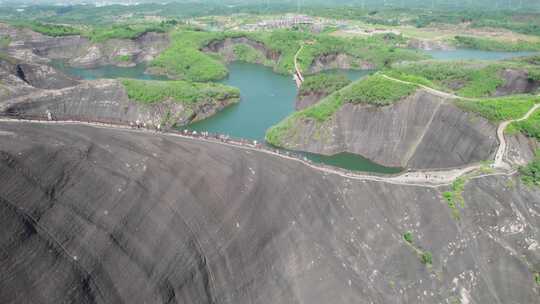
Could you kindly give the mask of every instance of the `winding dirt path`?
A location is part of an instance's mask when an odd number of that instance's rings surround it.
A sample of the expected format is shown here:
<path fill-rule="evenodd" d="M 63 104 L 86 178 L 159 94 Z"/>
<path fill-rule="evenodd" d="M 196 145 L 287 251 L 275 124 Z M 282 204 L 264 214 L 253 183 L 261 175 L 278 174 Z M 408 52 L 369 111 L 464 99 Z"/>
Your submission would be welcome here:
<path fill-rule="evenodd" d="M 303 77 L 297 61 L 297 58 L 301 51 L 302 51 L 304 47 L 303 43 L 296 53 L 294 57 L 295 73 L 294 78 L 296 82 L 298 88 L 300 88 L 301 85 L 304 81 L 304 77 Z"/>
<path fill-rule="evenodd" d="M 505 139 L 504 132 L 508 125 L 514 122 L 522 121 L 528 119 L 536 110 L 540 108 L 540 104 L 535 104 L 524 116 L 518 119 L 510 120 L 502 122 L 498 127 L 497 134 L 499 142 L 499 146 L 495 158 L 494 163 L 494 167 L 501 168 L 507 168 L 510 166 L 503 160 L 506 154 L 507 148 L 507 143 Z"/>
<path fill-rule="evenodd" d="M 479 100 L 475 98 L 470 98 L 464 97 L 449 93 L 434 89 L 430 87 L 421 84 L 405 81 L 382 74 L 382 77 L 397 82 L 405 84 L 414 85 L 420 87 L 425 90 L 437 96 L 443 97 L 444 98 L 457 99 L 473 101 Z"/>

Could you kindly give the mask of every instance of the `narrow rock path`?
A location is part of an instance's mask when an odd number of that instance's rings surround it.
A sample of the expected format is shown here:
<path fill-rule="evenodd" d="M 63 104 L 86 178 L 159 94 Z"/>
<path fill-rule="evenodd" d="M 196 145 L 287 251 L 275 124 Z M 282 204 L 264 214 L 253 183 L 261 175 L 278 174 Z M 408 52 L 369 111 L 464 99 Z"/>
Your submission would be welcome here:
<path fill-rule="evenodd" d="M 479 99 L 474 98 L 470 98 L 464 97 L 449 93 L 434 89 L 430 87 L 421 84 L 405 81 L 388 76 L 382 73 L 382 77 L 396 82 L 418 86 L 435 95 L 438 96 L 445 98 L 457 99 L 473 101 L 477 100 Z"/>
<path fill-rule="evenodd" d="M 297 60 L 297 58 L 300 53 L 304 47 L 303 43 L 296 53 L 294 57 L 295 73 L 294 78 L 299 89 L 304 80 L 300 69 Z"/>
<path fill-rule="evenodd" d="M 508 168 L 509 166 L 504 160 L 504 156 L 506 155 L 507 147 L 507 143 L 504 134 L 505 130 L 510 123 L 522 121 L 528 119 L 536 110 L 540 108 L 540 104 L 535 104 L 524 116 L 518 119 L 510 120 L 502 122 L 498 127 L 497 134 L 499 142 L 499 146 L 495 158 L 494 163 L 494 167 L 501 168 Z"/>
<path fill-rule="evenodd" d="M 100 128 L 121 130 L 129 132 L 150 133 L 160 136 L 164 136 L 181 138 L 185 140 L 200 141 L 224 145 L 240 149 L 261 152 L 285 159 L 299 162 L 313 169 L 329 174 L 333 174 L 354 180 L 383 182 L 390 184 L 436 188 L 442 186 L 449 185 L 457 178 L 480 168 L 480 165 L 473 165 L 462 168 L 434 171 L 422 171 L 408 172 L 395 176 L 381 176 L 365 174 L 359 174 L 351 172 L 345 172 L 338 169 L 331 168 L 309 162 L 302 159 L 283 154 L 270 150 L 258 148 L 253 145 L 241 145 L 237 143 L 224 142 L 207 138 L 193 137 L 177 133 L 169 133 L 165 132 L 157 133 L 154 131 L 143 129 L 133 129 L 129 126 L 105 124 L 101 123 L 73 121 L 49 121 L 27 120 L 20 120 L 5 118 L 0 118 L 0 122 L 45 124 L 54 125 L 81 125 Z M 477 176 L 479 177 L 489 175 L 513 175 L 515 171 L 502 170 L 499 172 Z M 11 136 L 1 132 L 0 136 Z"/>

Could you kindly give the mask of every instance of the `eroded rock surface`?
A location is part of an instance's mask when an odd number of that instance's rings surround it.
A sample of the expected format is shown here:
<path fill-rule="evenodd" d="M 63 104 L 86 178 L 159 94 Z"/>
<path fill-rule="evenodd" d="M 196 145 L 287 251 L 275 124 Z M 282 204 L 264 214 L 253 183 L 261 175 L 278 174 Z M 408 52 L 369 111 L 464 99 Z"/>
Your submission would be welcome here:
<path fill-rule="evenodd" d="M 53 59 L 64 60 L 72 66 L 77 67 L 90 68 L 107 65 L 126 66 L 133 66 L 138 63 L 151 61 L 162 51 L 167 48 L 169 41 L 168 35 L 164 33 L 146 33 L 135 39 L 110 39 L 104 42 L 95 43 L 84 37 L 79 36 L 51 37 L 36 33 L 27 29 L 20 29 L 0 23 L 0 34 L 11 37 L 12 41 L 7 52 L 13 57 L 25 62 L 40 63 L 46 63 Z"/>
<path fill-rule="evenodd" d="M 215 101 L 205 101 L 187 104 L 170 100 L 149 104 L 134 101 L 129 99 L 125 88 L 120 81 L 107 79 L 90 81 L 76 81 L 46 65 L 13 63 L 0 59 L 0 115 L 16 118 L 39 119 L 70 120 L 102 122 L 120 124 L 129 124 L 138 121 L 142 124 L 155 127 L 159 125 L 166 127 L 174 125 L 183 125 L 209 117 L 237 100 L 233 98 Z"/>
<path fill-rule="evenodd" d="M 498 145 L 496 137 L 496 127 L 483 118 L 462 111 L 453 105 L 450 101 L 421 90 L 415 94 L 390 106 L 380 107 L 365 105 L 344 104 L 332 117 L 323 123 L 312 120 L 302 120 L 296 123 L 294 133 L 281 141 L 286 148 L 330 155 L 345 152 L 359 154 L 385 166 L 415 168 L 441 168 L 456 167 L 488 159 L 495 151 Z"/>
<path fill-rule="evenodd" d="M 263 43 L 250 39 L 246 37 L 235 37 L 231 38 L 227 38 L 222 40 L 216 40 L 212 41 L 202 49 L 206 52 L 220 53 L 227 62 L 231 62 L 239 59 L 235 51 L 235 46 L 240 45 L 247 45 L 253 49 L 261 55 L 254 63 L 263 64 L 265 59 L 271 62 L 277 62 L 280 58 L 281 54 L 266 47 Z"/>
<path fill-rule="evenodd" d="M 354 57 L 347 54 L 339 53 L 330 53 L 321 55 L 315 58 L 310 67 L 309 73 L 316 73 L 320 72 L 324 70 L 339 69 L 351 69 L 372 70 L 376 68 L 375 64 Z"/>
<path fill-rule="evenodd" d="M 540 191 L 523 186 L 518 178 L 497 176 L 474 179 L 465 186 L 465 204 L 459 220 L 453 218 L 438 189 L 353 180 L 322 173 L 298 163 L 254 151 L 154 134 L 79 126 L 45 125 L 0 122 L 0 303 L 374 303 L 378 304 L 399 303 L 538 303 L 539 291 L 532 274 L 540 269 Z M 417 251 L 402 239 L 405 231 L 412 232 L 414 248 L 433 253 L 433 266 L 422 265 Z"/>
<path fill-rule="evenodd" d="M 529 93 L 533 93 L 537 91 L 540 87 L 540 81 L 536 81 L 530 78 L 527 71 L 512 69 L 506 69 L 501 72 L 501 76 L 504 80 L 504 84 L 502 86 L 498 87 L 495 93 L 496 96 L 502 96 L 516 94 Z"/>

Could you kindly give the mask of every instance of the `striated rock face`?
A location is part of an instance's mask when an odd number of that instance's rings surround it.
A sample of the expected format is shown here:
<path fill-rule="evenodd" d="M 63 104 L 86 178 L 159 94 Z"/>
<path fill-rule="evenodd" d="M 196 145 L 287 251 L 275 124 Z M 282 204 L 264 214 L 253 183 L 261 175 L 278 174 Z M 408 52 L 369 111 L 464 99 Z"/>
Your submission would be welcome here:
<path fill-rule="evenodd" d="M 111 39 L 104 42 L 95 43 L 84 37 L 77 36 L 55 37 L 50 37 L 33 32 L 27 29 L 17 29 L 8 25 L 0 24 L 0 35 L 5 35 L 10 36 L 12 40 L 8 52 L 13 57 L 26 62 L 41 63 L 45 63 L 52 59 L 60 59 L 65 60 L 71 65 L 75 67 L 91 68 L 105 65 L 128 66 L 132 66 L 138 63 L 147 62 L 151 61 L 162 51 L 169 45 L 169 38 L 167 34 L 157 33 L 146 33 L 134 40 L 124 39 Z"/>
<path fill-rule="evenodd" d="M 26 64 L 0 60 L 0 115 L 19 118 L 38 119 L 48 119 L 49 112 L 54 120 L 71 120 L 103 122 L 121 124 L 129 124 L 138 120 L 148 126 L 162 126 L 183 125 L 209 117 L 237 100 L 233 99 L 228 99 L 217 101 L 206 101 L 188 105 L 170 100 L 152 104 L 145 104 L 130 100 L 124 87 L 119 80 L 76 81 L 46 65 Z"/>
<path fill-rule="evenodd" d="M 437 189 L 358 181 L 321 173 L 299 163 L 257 152 L 247 152 L 238 148 L 153 134 L 79 126 L 45 125 L 0 122 L 0 282 L 0 303 L 359 303 L 363 304 L 434 303 L 537 303 L 540 291 L 534 282 L 533 273 L 540 270 L 540 204 L 540 191 L 522 185 L 518 178 L 497 176 L 474 179 L 465 186 L 465 206 L 459 220 L 454 219 Z M 414 248 L 433 253 L 433 265 L 429 267 L 421 263 L 418 253 L 402 239 L 406 231 L 412 232 Z"/>
<path fill-rule="evenodd" d="M 295 130 L 294 134 L 282 140 L 286 148 L 330 155 L 345 152 L 359 154 L 375 162 L 387 166 L 425 169 L 455 167 L 488 159 L 496 150 L 498 143 L 496 137 L 496 126 L 492 125 L 486 120 L 472 114 L 463 112 L 448 101 L 421 90 L 410 97 L 391 106 L 379 107 L 364 105 L 345 104 L 328 120 L 322 123 L 311 120 L 300 121 L 294 126 Z"/>
<path fill-rule="evenodd" d="M 353 69 L 372 70 L 376 68 L 372 63 L 366 62 L 358 59 L 346 54 L 338 53 L 331 53 L 319 56 L 315 58 L 311 65 L 309 72 L 312 73 L 316 73 L 320 72 L 324 70 L 337 69 Z"/>
<path fill-rule="evenodd" d="M 46 65 L 23 63 L 11 58 L 6 59 L 0 59 L 0 103 L 12 98 L 30 93 L 42 89 L 57 89 L 69 87 L 78 84 L 77 81 Z"/>
<path fill-rule="evenodd" d="M 495 96 L 503 96 L 515 94 L 528 93 L 533 93 L 537 91 L 540 87 L 540 81 L 535 81 L 530 78 L 527 71 L 512 69 L 506 69 L 501 72 L 501 75 L 504 80 L 504 84 L 496 89 Z"/>
<path fill-rule="evenodd" d="M 71 120 L 103 122 L 121 124 L 129 124 L 138 120 L 150 126 L 170 126 L 175 124 L 184 125 L 197 120 L 203 119 L 214 114 L 236 100 L 224 100 L 217 103 L 201 103 L 189 106 L 172 100 L 148 105 L 129 100 L 123 84 L 116 80 L 98 80 L 96 81 L 85 81 L 76 86 L 58 90 L 42 90 L 0 103 L 0 113 L 11 117 L 28 118 L 37 118 L 46 119 L 49 111 L 55 120 Z"/>
<path fill-rule="evenodd" d="M 202 50 L 206 52 L 220 53 L 227 62 L 231 62 L 237 60 L 237 56 L 234 51 L 234 47 L 239 44 L 242 44 L 250 46 L 261 54 L 261 58 L 257 60 L 259 60 L 258 64 L 264 64 L 261 59 L 265 58 L 265 59 L 273 62 L 277 62 L 280 58 L 281 54 L 266 47 L 263 43 L 250 39 L 246 37 L 236 37 L 232 38 L 228 38 L 221 40 L 216 40 L 212 41 L 206 46 Z"/>

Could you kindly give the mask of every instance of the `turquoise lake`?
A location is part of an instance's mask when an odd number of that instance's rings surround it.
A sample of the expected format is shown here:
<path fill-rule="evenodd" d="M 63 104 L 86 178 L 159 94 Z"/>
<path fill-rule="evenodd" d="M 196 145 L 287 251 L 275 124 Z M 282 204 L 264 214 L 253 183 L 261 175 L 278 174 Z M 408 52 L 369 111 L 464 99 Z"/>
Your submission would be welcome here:
<path fill-rule="evenodd" d="M 294 112 L 294 105 L 297 89 L 291 76 L 274 73 L 271 68 L 249 63 L 235 62 L 229 65 L 229 77 L 219 82 L 239 88 L 241 92 L 241 101 L 237 104 L 231 106 L 205 120 L 193 124 L 187 127 L 192 130 L 223 134 L 227 134 L 235 138 L 243 138 L 253 140 L 263 141 L 266 130 Z M 74 68 L 65 65 L 61 62 L 56 61 L 52 64 L 66 73 L 77 77 L 90 80 L 104 78 L 134 78 L 146 80 L 167 80 L 166 76 L 156 76 L 145 74 L 145 66 L 125 67 L 106 66 L 93 69 Z M 355 171 L 364 171 L 382 173 L 398 173 L 401 169 L 383 167 L 355 154 L 343 153 L 332 156 L 326 156 L 309 153 L 293 152 L 314 161 Z M 498 60 L 534 54 L 530 52 L 491 52 L 471 50 L 455 50 L 453 51 L 428 51 L 427 53 L 439 60 L 463 60 L 467 59 Z M 372 73 L 371 71 L 341 70 L 331 70 L 324 73 L 341 73 L 353 81 Z"/>

